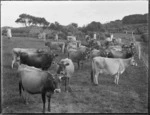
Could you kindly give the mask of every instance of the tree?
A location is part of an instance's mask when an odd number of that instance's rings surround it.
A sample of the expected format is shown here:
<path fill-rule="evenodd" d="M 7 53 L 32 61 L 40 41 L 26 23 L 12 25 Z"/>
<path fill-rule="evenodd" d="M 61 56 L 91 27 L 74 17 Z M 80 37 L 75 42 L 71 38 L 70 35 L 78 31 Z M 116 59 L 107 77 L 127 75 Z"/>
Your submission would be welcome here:
<path fill-rule="evenodd" d="M 21 23 L 25 25 L 26 26 L 28 26 L 30 20 L 30 16 L 26 14 L 22 14 L 18 16 L 20 17 L 14 22 L 19 23 Z"/>
<path fill-rule="evenodd" d="M 105 30 L 103 26 L 100 22 L 96 22 L 94 21 L 92 22 L 86 26 L 83 26 L 82 28 L 82 32 L 87 33 L 88 31 L 93 32 L 104 32 Z"/>
<path fill-rule="evenodd" d="M 25 26 L 36 25 L 37 26 L 48 27 L 50 23 L 43 17 L 44 18 L 38 17 L 37 17 L 26 14 L 22 13 L 24 14 L 19 15 L 19 18 L 14 22 L 19 23 L 21 23 L 25 25 Z"/>
<path fill-rule="evenodd" d="M 76 23 L 71 23 L 71 25 L 77 28 L 78 28 L 78 24 Z"/>

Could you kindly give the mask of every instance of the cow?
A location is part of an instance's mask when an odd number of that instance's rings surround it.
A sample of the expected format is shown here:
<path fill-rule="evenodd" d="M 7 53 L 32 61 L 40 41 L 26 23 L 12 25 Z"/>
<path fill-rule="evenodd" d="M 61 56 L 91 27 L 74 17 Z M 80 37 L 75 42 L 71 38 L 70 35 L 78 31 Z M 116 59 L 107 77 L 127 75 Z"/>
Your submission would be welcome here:
<path fill-rule="evenodd" d="M 19 91 L 20 97 L 22 94 L 22 89 L 25 93 L 34 94 L 41 94 L 43 103 L 43 113 L 45 113 L 46 94 L 47 94 L 48 100 L 48 111 L 51 111 L 50 103 L 51 99 L 51 97 L 56 91 L 57 93 L 61 92 L 59 85 L 60 84 L 60 80 L 61 80 L 58 74 L 54 75 L 53 75 L 49 72 L 48 71 L 44 71 L 40 69 L 33 67 L 28 66 L 23 64 L 22 64 L 20 65 L 19 66 L 19 67 L 17 71 L 17 76 L 19 79 Z M 26 105 L 27 103 L 26 96 L 25 98 L 23 95 L 23 98 L 25 102 Z"/>
<path fill-rule="evenodd" d="M 73 50 L 71 49 L 76 49 L 81 46 L 82 48 L 81 41 L 68 42 L 68 40 L 65 44 L 65 50 L 64 50 L 66 54 L 67 51 L 67 53 L 71 50 L 69 49 Z"/>
<path fill-rule="evenodd" d="M 13 48 L 12 51 L 13 60 L 12 61 L 12 66 L 11 64 L 12 70 L 14 68 L 14 64 L 18 62 L 16 61 L 19 61 L 19 56 L 20 52 L 24 52 L 29 54 L 36 53 L 46 52 L 46 50 L 44 49 L 28 48 Z"/>
<path fill-rule="evenodd" d="M 83 61 L 88 59 L 89 57 L 90 51 L 89 47 L 88 49 L 87 47 L 85 51 L 83 51 L 80 49 L 74 49 L 69 52 L 68 53 L 68 59 L 69 57 L 72 61 L 77 63 L 78 65 L 78 70 L 80 67 L 80 61 L 82 64 L 82 68 L 83 66 Z"/>
<path fill-rule="evenodd" d="M 45 46 L 47 46 L 51 49 L 49 50 L 61 50 L 62 52 L 63 53 L 64 53 L 65 47 L 65 42 L 61 42 L 53 41 L 54 42 L 50 41 L 49 42 L 45 42 Z"/>
<path fill-rule="evenodd" d="M 119 58 L 126 59 L 131 57 L 135 55 L 134 54 L 132 51 L 126 50 L 121 51 L 117 51 L 113 49 L 109 49 L 111 50 L 107 51 L 108 57 L 111 58 Z"/>
<path fill-rule="evenodd" d="M 108 57 L 108 55 L 107 51 L 106 51 L 103 49 L 98 49 L 100 50 L 94 49 L 93 49 L 90 54 L 90 58 L 93 58 L 99 56 L 104 57 Z"/>
<path fill-rule="evenodd" d="M 69 41 L 73 42 L 76 41 L 76 37 L 74 36 L 67 36 L 67 41 L 71 42 Z"/>
<path fill-rule="evenodd" d="M 74 72 L 74 65 L 71 59 L 67 58 L 63 59 L 61 59 L 58 65 L 57 74 L 61 74 L 65 75 L 63 76 L 65 79 L 65 90 L 67 93 L 69 86 L 70 82 L 69 84 L 70 79 L 72 76 Z"/>
<path fill-rule="evenodd" d="M 134 59 L 134 57 L 128 58 L 128 59 L 112 58 L 100 57 L 100 56 L 98 57 L 94 57 L 92 60 L 92 64 L 91 77 L 91 81 L 96 85 L 98 85 L 98 78 L 99 74 L 114 75 L 115 75 L 115 81 L 114 79 L 115 84 L 119 85 L 118 84 L 119 80 L 119 75 L 121 75 L 129 65 L 137 66 L 137 64 Z"/>
<path fill-rule="evenodd" d="M 101 42 L 95 39 L 90 39 L 88 42 L 88 44 L 86 46 L 92 49 L 95 49 L 93 48 L 98 49 L 102 47 L 102 46 Z"/>
<path fill-rule="evenodd" d="M 113 46 L 109 46 L 108 49 L 112 49 L 118 51 L 122 51 L 123 50 L 122 47 L 123 46 L 117 45 Z"/>
<path fill-rule="evenodd" d="M 40 53 L 33 53 L 29 54 L 24 52 L 20 52 L 19 56 L 20 60 L 19 59 L 20 63 L 21 64 L 25 64 L 29 66 L 33 66 L 37 68 L 41 68 L 43 70 L 48 70 L 51 66 L 52 63 L 56 56 L 57 58 L 58 54 L 52 53 L 44 53 L 46 52 L 42 53 L 44 52 Z"/>

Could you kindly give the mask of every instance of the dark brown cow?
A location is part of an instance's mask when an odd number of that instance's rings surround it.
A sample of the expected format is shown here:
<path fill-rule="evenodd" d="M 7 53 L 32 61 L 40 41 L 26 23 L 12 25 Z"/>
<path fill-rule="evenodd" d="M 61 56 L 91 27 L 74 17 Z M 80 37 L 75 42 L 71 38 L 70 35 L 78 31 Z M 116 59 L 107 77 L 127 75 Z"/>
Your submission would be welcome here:
<path fill-rule="evenodd" d="M 21 64 L 21 66 L 20 64 L 17 72 L 17 76 L 20 78 L 19 85 L 19 92 L 21 97 L 22 91 L 23 88 L 23 91 L 28 92 L 30 94 L 41 94 L 43 103 L 43 112 L 45 112 L 45 109 L 46 95 L 47 93 L 48 101 L 48 111 L 52 111 L 50 109 L 50 103 L 51 97 L 54 92 L 59 92 L 61 91 L 59 87 L 60 81 L 59 77 L 56 73 L 56 75 L 53 75 L 47 71 L 43 71 L 40 69 Z M 26 97 L 23 97 L 25 101 L 25 103 L 27 102 Z"/>
<path fill-rule="evenodd" d="M 48 70 L 50 67 L 52 63 L 52 62 L 56 56 L 59 56 L 57 54 L 51 53 L 42 53 L 44 52 L 40 53 L 32 53 L 30 54 L 22 52 L 19 54 L 20 60 L 20 64 L 25 64 L 29 66 L 33 66 L 37 68 L 41 68 L 43 70 Z"/>

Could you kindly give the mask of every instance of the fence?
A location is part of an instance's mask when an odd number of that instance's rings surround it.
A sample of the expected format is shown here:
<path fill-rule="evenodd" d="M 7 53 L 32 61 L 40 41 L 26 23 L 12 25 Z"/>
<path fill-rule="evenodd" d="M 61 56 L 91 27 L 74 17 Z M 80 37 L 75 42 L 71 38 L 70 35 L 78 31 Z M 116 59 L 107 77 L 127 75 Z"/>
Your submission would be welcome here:
<path fill-rule="evenodd" d="M 145 66 L 148 71 L 149 66 L 148 68 L 148 66 L 149 62 L 148 64 L 148 44 L 147 46 L 145 42 L 145 44 L 141 42 L 137 42 L 134 35 L 133 37 L 132 35 L 133 41 L 136 45 L 137 46 L 136 51 L 137 49 L 136 53 L 137 51 L 139 56 L 137 56 L 141 59 Z M 140 53 L 140 54 L 139 55 L 139 53 Z"/>

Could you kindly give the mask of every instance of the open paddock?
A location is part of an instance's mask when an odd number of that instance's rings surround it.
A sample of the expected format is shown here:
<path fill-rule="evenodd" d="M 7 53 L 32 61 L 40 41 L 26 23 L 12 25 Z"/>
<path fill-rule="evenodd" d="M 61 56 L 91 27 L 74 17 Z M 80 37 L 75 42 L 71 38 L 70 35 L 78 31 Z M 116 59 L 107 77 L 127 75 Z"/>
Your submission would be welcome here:
<path fill-rule="evenodd" d="M 51 113 L 148 113 L 148 76 L 143 63 L 137 59 L 138 65 L 137 67 L 131 67 L 133 66 L 128 67 L 124 73 L 120 76 L 119 85 L 117 85 L 113 82 L 115 77 L 103 75 L 99 76 L 99 86 L 94 86 L 91 82 L 90 76 L 91 66 L 90 61 L 85 61 L 83 68 L 79 70 L 75 69 L 75 72 L 70 82 L 71 92 L 64 92 L 64 86 L 61 86 L 62 92 L 58 94 L 54 94 L 52 97 L 51 108 Z M 41 95 L 30 95 L 30 101 L 28 105 L 23 104 L 23 99 L 19 95 L 19 91 L 18 84 L 19 78 L 17 78 L 15 69 L 11 69 L 12 53 L 11 55 L 12 48 L 18 47 L 23 48 L 48 48 L 44 44 L 43 40 L 29 38 L 17 37 L 19 38 L 6 39 L 2 38 L 2 92 L 2 113 L 42 113 L 42 102 Z M 59 60 L 67 56 L 58 52 L 60 56 L 56 59 Z M 51 71 L 55 72 L 55 65 L 51 66 Z M 74 65 L 77 67 L 77 64 Z"/>

